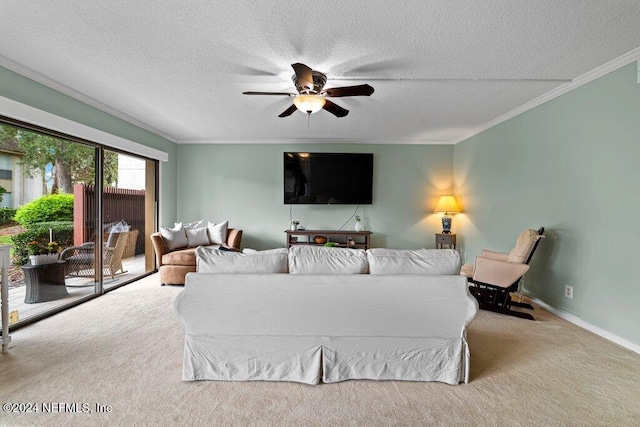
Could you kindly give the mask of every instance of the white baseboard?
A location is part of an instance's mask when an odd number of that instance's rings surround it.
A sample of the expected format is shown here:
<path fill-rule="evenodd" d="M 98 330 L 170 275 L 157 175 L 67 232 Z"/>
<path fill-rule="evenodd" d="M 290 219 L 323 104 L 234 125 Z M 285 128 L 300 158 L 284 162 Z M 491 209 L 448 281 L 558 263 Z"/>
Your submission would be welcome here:
<path fill-rule="evenodd" d="M 629 341 L 614 334 L 584 321 L 579 317 L 564 310 L 553 307 L 538 299 L 529 296 L 528 298 L 533 302 L 545 310 L 572 323 L 598 335 L 606 339 L 640 354 L 640 345 Z"/>

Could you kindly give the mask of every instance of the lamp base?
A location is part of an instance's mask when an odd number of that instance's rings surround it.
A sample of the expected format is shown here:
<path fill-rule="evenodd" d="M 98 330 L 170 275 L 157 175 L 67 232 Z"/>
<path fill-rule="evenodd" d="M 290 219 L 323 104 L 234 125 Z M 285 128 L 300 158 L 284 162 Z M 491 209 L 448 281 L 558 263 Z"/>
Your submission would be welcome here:
<path fill-rule="evenodd" d="M 442 218 L 442 225 L 443 229 L 442 234 L 450 234 L 451 232 L 452 217 L 448 215 L 445 214 Z"/>

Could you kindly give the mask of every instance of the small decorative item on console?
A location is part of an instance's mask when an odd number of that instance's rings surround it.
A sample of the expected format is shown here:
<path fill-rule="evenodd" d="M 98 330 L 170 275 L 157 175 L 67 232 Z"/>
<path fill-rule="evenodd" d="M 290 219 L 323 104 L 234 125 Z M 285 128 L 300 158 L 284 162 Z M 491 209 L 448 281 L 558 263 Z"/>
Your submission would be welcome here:
<path fill-rule="evenodd" d="M 314 243 L 319 244 L 324 244 L 327 242 L 327 238 L 323 236 L 315 236 L 313 239 Z"/>
<path fill-rule="evenodd" d="M 360 231 L 361 231 L 363 227 L 362 226 L 361 219 L 360 217 L 356 215 L 355 218 L 355 223 L 354 230 L 359 232 Z"/>

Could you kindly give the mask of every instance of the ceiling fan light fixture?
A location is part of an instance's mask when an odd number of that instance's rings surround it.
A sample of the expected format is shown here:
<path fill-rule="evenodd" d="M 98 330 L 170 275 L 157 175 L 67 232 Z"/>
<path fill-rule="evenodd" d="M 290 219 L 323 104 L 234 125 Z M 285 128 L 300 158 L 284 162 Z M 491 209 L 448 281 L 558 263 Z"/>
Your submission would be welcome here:
<path fill-rule="evenodd" d="M 321 95 L 309 94 L 302 94 L 294 97 L 293 102 L 297 109 L 302 112 L 306 114 L 312 114 L 317 112 L 323 108 L 326 102 L 325 98 Z"/>
<path fill-rule="evenodd" d="M 243 92 L 243 94 L 252 95 L 293 96 L 293 104 L 277 116 L 281 118 L 289 117 L 297 110 L 307 115 L 308 123 L 310 115 L 322 109 L 338 118 L 344 117 L 348 115 L 349 111 L 326 98 L 339 97 L 362 96 L 369 96 L 374 93 L 374 88 L 367 84 L 351 86 L 333 87 L 328 89 L 324 89 L 327 79 L 326 75 L 301 63 L 291 64 L 295 74 L 291 77 L 298 94 L 283 92 L 261 92 L 251 91 Z"/>

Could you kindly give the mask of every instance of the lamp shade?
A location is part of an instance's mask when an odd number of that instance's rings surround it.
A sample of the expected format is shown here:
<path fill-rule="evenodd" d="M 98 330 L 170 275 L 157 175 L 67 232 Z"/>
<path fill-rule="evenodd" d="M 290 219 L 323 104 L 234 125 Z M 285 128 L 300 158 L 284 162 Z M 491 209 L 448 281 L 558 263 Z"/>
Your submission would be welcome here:
<path fill-rule="evenodd" d="M 302 112 L 307 114 L 311 114 L 316 112 L 323 108 L 326 102 L 325 98 L 319 95 L 307 94 L 299 95 L 294 97 L 293 102 L 297 109 Z"/>
<path fill-rule="evenodd" d="M 447 195 L 445 196 L 441 196 L 438 201 L 435 208 L 434 213 L 457 213 L 461 212 L 461 211 L 454 197 L 455 196 Z"/>

